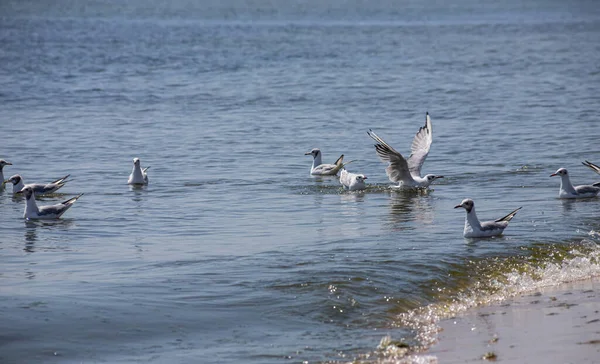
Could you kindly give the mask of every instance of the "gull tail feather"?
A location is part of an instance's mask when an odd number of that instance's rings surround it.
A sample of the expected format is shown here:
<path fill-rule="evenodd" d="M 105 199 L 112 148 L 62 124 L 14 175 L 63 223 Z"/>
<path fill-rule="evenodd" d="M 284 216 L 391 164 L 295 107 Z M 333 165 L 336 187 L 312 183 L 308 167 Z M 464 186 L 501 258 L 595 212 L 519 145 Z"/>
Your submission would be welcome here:
<path fill-rule="evenodd" d="M 521 208 L 522 210 L 522 207 L 519 207 L 505 216 L 499 219 L 495 220 L 495 222 L 508 222 L 512 220 L 512 219 Z"/>
<path fill-rule="evenodd" d="M 145 168 L 141 171 L 144 173 L 148 172 L 146 171 L 151 167 L 149 166 Z"/>
<path fill-rule="evenodd" d="M 51 182 L 51 184 L 57 184 L 66 182 L 66 179 L 71 175 L 69 174 L 65 176 L 56 180 Z"/>
<path fill-rule="evenodd" d="M 586 160 L 585 162 L 582 162 L 582 164 L 588 167 L 593 170 L 597 173 L 600 174 L 600 167 L 597 165 Z"/>
<path fill-rule="evenodd" d="M 67 200 L 61 203 L 64 205 L 71 205 L 75 203 L 80 197 L 84 195 L 83 193 L 79 194 L 79 195 Z"/>
<path fill-rule="evenodd" d="M 596 182 L 598 183 L 594 183 L 593 186 L 596 187 L 600 187 L 600 182 Z"/>

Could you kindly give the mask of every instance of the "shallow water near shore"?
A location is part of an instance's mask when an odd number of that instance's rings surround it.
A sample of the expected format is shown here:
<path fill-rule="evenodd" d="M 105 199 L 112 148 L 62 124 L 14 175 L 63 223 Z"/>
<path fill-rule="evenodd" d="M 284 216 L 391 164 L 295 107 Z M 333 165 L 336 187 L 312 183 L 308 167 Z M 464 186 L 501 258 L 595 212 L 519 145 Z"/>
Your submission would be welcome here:
<path fill-rule="evenodd" d="M 42 198 L 40 204 L 56 203 L 80 193 L 86 193 L 58 222 L 23 221 L 24 200 L 12 197 L 10 186 L 0 192 L 1 316 L 0 361 L 15 363 L 135 362 L 232 363 L 330 362 L 403 360 L 377 346 L 386 335 L 415 349 L 407 354 L 421 356 L 439 319 L 476 304 L 490 302 L 544 285 L 598 275 L 599 199 L 565 201 L 557 199 L 559 180 L 548 176 L 561 166 L 568 169 L 575 184 L 599 182 L 600 176 L 580 164 L 585 159 L 599 164 L 600 11 L 594 2 L 560 3 L 476 3 L 465 0 L 448 7 L 430 2 L 398 4 L 386 3 L 309 2 L 307 6 L 229 1 L 213 4 L 176 1 L 167 5 L 150 2 L 54 3 L 7 2 L 0 5 L 0 77 L 6 86 L 0 92 L 1 158 L 14 163 L 4 168 L 5 179 L 19 172 L 27 182 L 47 182 L 69 173 L 72 179 L 58 194 Z M 371 128 L 400 152 L 408 153 L 413 136 L 424 123 L 426 110 L 432 117 L 434 142 L 423 172 L 446 176 L 429 191 L 409 194 L 392 189 L 366 131 Z M 362 192 L 344 192 L 335 178 L 310 178 L 310 157 L 303 154 L 316 146 L 322 149 L 324 162 L 333 162 L 343 153 L 351 171 L 367 174 L 369 188 Z M 452 208 L 466 197 L 474 199 L 480 219 L 490 220 L 523 206 L 502 237 L 482 240 L 462 238 L 465 211 Z M 148 187 L 132 188 L 126 184 L 134 156 L 150 167 Z"/>

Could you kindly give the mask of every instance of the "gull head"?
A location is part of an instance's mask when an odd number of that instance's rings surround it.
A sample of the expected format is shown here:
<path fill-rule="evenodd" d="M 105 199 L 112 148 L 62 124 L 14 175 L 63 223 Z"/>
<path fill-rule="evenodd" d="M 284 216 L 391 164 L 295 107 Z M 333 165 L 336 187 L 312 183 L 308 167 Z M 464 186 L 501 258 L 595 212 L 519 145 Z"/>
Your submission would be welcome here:
<path fill-rule="evenodd" d="M 13 164 L 9 162 L 2 159 L 0 159 L 0 169 L 1 171 L 3 167 L 7 165 L 11 165 Z"/>
<path fill-rule="evenodd" d="M 306 152 L 305 155 L 312 155 L 314 159 L 315 158 L 319 155 L 320 155 L 321 152 L 319 148 L 313 148 L 310 152 Z"/>
<path fill-rule="evenodd" d="M 464 199 L 460 204 L 455 206 L 454 208 L 464 208 L 467 212 L 467 213 L 471 212 L 474 206 L 474 203 L 472 199 Z"/>
<path fill-rule="evenodd" d="M 356 175 L 355 180 L 358 182 L 362 182 L 368 178 L 365 175 L 361 174 L 358 175 Z"/>
<path fill-rule="evenodd" d="M 567 169 L 563 168 L 559 168 L 556 172 L 550 175 L 550 177 L 556 176 L 560 176 L 561 178 L 568 175 Z"/>
<path fill-rule="evenodd" d="M 426 181 L 430 184 L 435 180 L 440 178 L 444 178 L 444 176 L 440 176 L 431 174 L 429 174 L 424 177 Z"/>
<path fill-rule="evenodd" d="M 15 185 L 19 184 L 22 179 L 22 177 L 21 176 L 17 174 L 12 176 L 8 179 L 3 182 L 7 183 L 9 182 Z"/>
<path fill-rule="evenodd" d="M 28 199 L 28 200 L 32 197 L 34 192 L 32 187 L 25 187 L 24 188 L 17 192 L 15 193 L 17 194 L 21 194 L 25 195 L 26 199 Z"/>
<path fill-rule="evenodd" d="M 138 158 L 134 158 L 133 161 L 134 165 L 139 166 L 140 164 L 140 159 Z"/>

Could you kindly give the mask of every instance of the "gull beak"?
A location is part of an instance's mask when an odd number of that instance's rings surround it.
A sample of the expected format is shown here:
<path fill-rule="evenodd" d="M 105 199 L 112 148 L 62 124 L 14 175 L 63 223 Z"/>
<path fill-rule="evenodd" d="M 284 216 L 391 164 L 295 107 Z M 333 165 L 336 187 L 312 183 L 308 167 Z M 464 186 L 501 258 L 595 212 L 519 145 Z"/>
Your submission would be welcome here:
<path fill-rule="evenodd" d="M 554 173 L 550 175 L 550 177 L 557 176 L 557 175 L 558 174 Z"/>
<path fill-rule="evenodd" d="M 303 155 L 311 155 L 311 152 L 307 152 Z"/>
<path fill-rule="evenodd" d="M 6 165 L 14 165 L 10 162 L 5 162 Z"/>
<path fill-rule="evenodd" d="M 366 176 L 364 176 L 363 179 L 368 179 L 368 177 Z"/>
<path fill-rule="evenodd" d="M 16 192 L 16 194 L 22 194 L 23 192 L 23 190 L 19 190 L 21 191 Z"/>
<path fill-rule="evenodd" d="M 436 179 L 443 178 L 445 177 L 443 176 L 435 176 Z"/>
<path fill-rule="evenodd" d="M 460 205 L 457 205 L 453 208 L 457 209 L 455 208 L 459 208 L 463 207 L 462 204 L 458 204 Z"/>

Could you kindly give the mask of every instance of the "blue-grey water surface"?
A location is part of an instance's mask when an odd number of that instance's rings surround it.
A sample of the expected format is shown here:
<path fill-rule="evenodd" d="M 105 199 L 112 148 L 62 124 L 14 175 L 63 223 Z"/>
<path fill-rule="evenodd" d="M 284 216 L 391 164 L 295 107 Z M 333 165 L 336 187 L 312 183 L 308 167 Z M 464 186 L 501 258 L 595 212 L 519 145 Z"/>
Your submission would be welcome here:
<path fill-rule="evenodd" d="M 563 201 L 557 199 L 559 180 L 548 176 L 560 167 L 567 167 L 575 184 L 598 182 L 600 177 L 580 164 L 586 159 L 600 164 L 600 5 L 595 1 L 373 1 L 185 1 L 3 1 L 0 5 L 0 157 L 14 163 L 4 168 L 5 179 L 19 172 L 26 182 L 47 182 L 69 173 L 73 179 L 57 195 L 39 199 L 40 204 L 55 203 L 79 193 L 86 193 L 58 222 L 23 221 L 24 200 L 11 197 L 11 186 L 0 193 L 0 361 L 4 363 L 242 363 L 314 362 L 368 360 L 385 334 L 414 344 L 414 331 L 398 324 L 398 315 L 449 296 L 489 276 L 471 267 L 536 252 L 543 266 L 582 240 L 597 244 L 599 200 Z M 366 131 L 371 128 L 406 155 L 427 110 L 432 117 L 434 142 L 423 172 L 445 175 L 428 194 L 394 193 Z M 309 177 L 311 158 L 303 154 L 318 146 L 327 163 L 342 155 L 353 161 L 347 169 L 368 175 L 369 189 L 361 193 L 342 192 L 336 179 Z M 480 218 L 493 220 L 523 205 L 502 238 L 482 240 L 463 240 L 464 210 L 452 209 L 465 197 L 474 198 Z M 126 183 L 135 156 L 149 169 L 150 185 L 132 190 Z"/>

